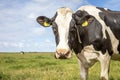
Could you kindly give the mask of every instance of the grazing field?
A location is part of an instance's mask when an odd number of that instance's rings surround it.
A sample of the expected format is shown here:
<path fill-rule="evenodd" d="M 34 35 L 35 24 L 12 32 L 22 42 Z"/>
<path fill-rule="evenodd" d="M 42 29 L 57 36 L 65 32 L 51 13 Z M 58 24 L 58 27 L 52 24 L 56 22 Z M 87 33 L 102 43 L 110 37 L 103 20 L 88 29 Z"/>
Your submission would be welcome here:
<path fill-rule="evenodd" d="M 54 57 L 53 53 L 27 53 L 23 54 L 15 53 L 0 53 L 0 80 L 80 80 L 79 74 L 80 74 L 79 66 L 77 58 L 76 58 L 74 54 L 71 59 L 62 60 L 56 59 Z M 120 80 L 120 62 L 115 61 L 111 61 L 110 79 L 111 80 Z M 100 70 L 100 66 L 98 62 L 94 65 L 94 66 L 90 68 L 89 75 L 89 80 L 99 80 Z"/>

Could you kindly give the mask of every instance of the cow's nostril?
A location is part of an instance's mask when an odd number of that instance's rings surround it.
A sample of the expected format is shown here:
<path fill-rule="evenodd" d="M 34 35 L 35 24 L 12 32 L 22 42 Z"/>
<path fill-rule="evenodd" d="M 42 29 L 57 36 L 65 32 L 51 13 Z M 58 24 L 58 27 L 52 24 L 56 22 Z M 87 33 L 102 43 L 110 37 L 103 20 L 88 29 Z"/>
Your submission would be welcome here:
<path fill-rule="evenodd" d="M 69 50 L 65 55 L 65 56 L 69 56 L 70 52 Z"/>
<path fill-rule="evenodd" d="M 67 59 L 67 57 L 63 54 L 61 54 L 59 58 L 60 59 Z"/>
<path fill-rule="evenodd" d="M 66 55 L 63 53 L 58 53 L 57 51 L 57 55 L 59 56 L 59 59 L 67 59 Z M 55 58 L 56 58 L 56 57 L 55 56 Z"/>

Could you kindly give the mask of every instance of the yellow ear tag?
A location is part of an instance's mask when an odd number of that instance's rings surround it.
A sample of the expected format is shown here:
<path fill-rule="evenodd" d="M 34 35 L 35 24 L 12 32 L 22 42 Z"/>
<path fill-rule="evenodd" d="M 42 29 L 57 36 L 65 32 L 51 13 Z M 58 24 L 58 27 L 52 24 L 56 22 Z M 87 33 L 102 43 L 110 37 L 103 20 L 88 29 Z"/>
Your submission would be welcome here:
<path fill-rule="evenodd" d="M 84 27 L 88 26 L 88 21 L 84 21 L 82 24 L 82 27 Z"/>
<path fill-rule="evenodd" d="M 47 27 L 51 25 L 45 21 L 43 24 L 46 28 Z"/>

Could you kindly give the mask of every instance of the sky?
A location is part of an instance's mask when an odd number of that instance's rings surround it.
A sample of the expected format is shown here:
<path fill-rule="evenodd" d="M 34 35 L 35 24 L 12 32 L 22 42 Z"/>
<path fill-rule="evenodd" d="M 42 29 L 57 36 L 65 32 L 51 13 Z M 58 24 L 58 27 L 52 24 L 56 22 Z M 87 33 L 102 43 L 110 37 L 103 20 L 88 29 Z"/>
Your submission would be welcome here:
<path fill-rule="evenodd" d="M 108 9 L 120 11 L 120 4 L 119 0 L 0 0 L 0 52 L 17 52 L 21 51 L 30 52 L 54 52 L 56 47 L 55 40 L 51 27 L 47 28 L 45 28 L 41 26 L 36 22 L 36 18 L 39 16 L 46 16 L 50 18 L 55 14 L 57 9 L 61 7 L 68 7 L 72 9 L 75 12 L 80 6 L 85 5 L 94 5 L 96 6 L 110 8 Z"/>

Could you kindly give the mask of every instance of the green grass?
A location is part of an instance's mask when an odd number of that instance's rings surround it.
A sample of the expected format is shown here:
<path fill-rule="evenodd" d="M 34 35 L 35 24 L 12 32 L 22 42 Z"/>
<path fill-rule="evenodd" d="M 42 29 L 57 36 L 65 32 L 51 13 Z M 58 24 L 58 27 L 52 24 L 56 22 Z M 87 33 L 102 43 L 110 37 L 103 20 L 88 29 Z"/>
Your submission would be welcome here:
<path fill-rule="evenodd" d="M 13 53 L 15 54 L 9 53 L 1 53 L 0 56 L 0 80 L 80 80 L 80 73 L 79 66 L 77 58 L 76 58 L 74 54 L 71 59 L 62 60 L 56 59 L 54 57 L 53 53 L 47 53 L 49 54 L 43 53 L 29 53 L 23 54 Z M 111 80 L 120 80 L 120 62 L 115 61 L 111 61 L 110 79 Z M 94 66 L 90 68 L 89 73 L 89 80 L 99 80 L 100 70 L 100 66 L 98 62 L 94 65 Z"/>

